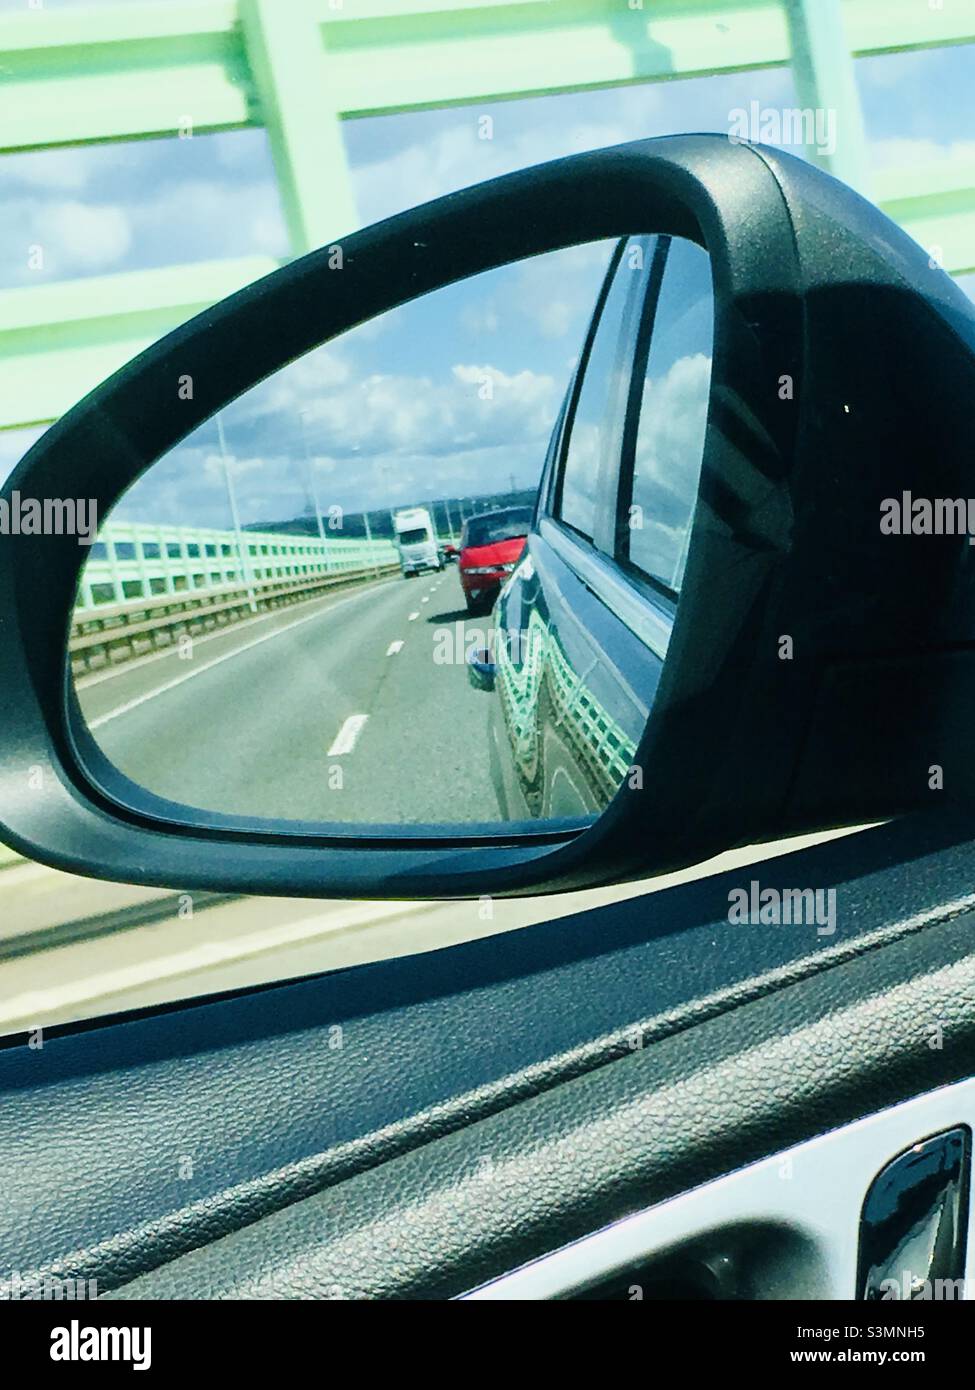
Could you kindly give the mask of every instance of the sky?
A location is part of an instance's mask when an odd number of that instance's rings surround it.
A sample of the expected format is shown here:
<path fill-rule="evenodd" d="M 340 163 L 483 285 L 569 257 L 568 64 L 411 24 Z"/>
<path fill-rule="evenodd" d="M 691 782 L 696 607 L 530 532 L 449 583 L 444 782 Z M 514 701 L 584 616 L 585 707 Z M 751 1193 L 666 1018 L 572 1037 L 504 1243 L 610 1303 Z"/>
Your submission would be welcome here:
<path fill-rule="evenodd" d="M 340 527 L 341 513 L 375 507 L 400 508 L 444 497 L 476 497 L 535 485 L 556 413 L 608 262 L 613 243 L 606 242 L 523 261 L 451 286 L 380 317 L 306 355 L 240 397 L 220 414 L 227 453 L 225 466 L 215 421 L 205 424 L 144 475 L 118 507 L 118 519 L 223 528 L 229 524 L 227 472 L 231 475 L 242 525 L 288 520 L 315 505 Z"/>
<path fill-rule="evenodd" d="M 609 251 L 606 246 L 575 249 L 506 268 L 413 303 L 320 349 L 226 408 L 225 435 L 244 523 L 297 514 L 314 492 L 320 505 L 352 509 L 405 505 L 425 497 L 479 495 L 513 476 L 518 487 L 533 483 L 594 303 Z M 0 156 L 0 288 L 256 253 L 285 258 L 287 241 L 266 133 L 258 129 Z M 730 111 L 757 99 L 764 109 L 797 104 L 790 70 L 785 68 L 346 121 L 343 132 L 359 214 L 363 225 L 459 187 L 562 155 L 650 135 L 707 129 L 728 133 Z M 936 160 L 955 154 L 975 156 L 975 45 L 855 60 L 872 168 Z M 148 472 L 122 505 L 129 519 L 141 514 L 183 525 L 227 525 L 226 479 L 212 422 Z M 4 476 L 40 431 L 0 432 L 0 477 Z M 38 242 L 44 246 L 44 269 L 28 269 L 25 249 Z M 26 0 L 0 0 L 1 11 L 27 8 Z M 44 0 L 45 8 L 72 6 L 76 0 Z M 485 114 L 491 117 L 490 139 L 483 139 Z M 974 294 L 975 275 L 962 282 Z"/>

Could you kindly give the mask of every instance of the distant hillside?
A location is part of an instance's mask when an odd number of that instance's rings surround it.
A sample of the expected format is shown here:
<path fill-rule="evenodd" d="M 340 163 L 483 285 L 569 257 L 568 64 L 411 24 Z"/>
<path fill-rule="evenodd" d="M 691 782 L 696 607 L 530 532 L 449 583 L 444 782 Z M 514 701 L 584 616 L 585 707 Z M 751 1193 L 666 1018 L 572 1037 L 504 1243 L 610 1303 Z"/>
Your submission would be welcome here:
<path fill-rule="evenodd" d="M 512 506 L 533 506 L 536 495 L 535 487 L 512 492 L 506 490 L 463 498 L 453 497 L 417 500 L 393 509 L 402 510 L 407 505 L 426 507 L 430 511 L 439 535 L 459 535 L 461 519 L 477 512 Z M 349 539 L 363 538 L 367 534 L 366 517 L 373 538 L 393 538 L 392 518 L 390 509 L 375 509 L 368 512 L 344 512 L 341 529 L 329 526 L 328 512 L 322 513 L 326 534 Z M 316 520 L 310 508 L 298 517 L 249 523 L 242 529 L 314 536 L 319 533 Z"/>

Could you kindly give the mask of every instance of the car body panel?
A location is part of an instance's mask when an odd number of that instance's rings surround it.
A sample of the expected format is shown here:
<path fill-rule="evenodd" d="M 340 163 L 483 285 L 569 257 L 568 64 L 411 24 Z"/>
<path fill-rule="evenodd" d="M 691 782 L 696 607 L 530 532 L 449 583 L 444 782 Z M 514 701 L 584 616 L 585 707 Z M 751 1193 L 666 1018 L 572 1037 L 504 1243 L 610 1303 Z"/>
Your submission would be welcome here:
<path fill-rule="evenodd" d="M 559 520 L 561 479 L 572 420 L 590 364 L 593 344 L 617 274 L 625 284 L 624 256 L 627 245 L 640 244 L 643 252 L 641 280 L 626 289 L 625 320 L 607 319 L 611 334 L 617 334 L 616 361 L 626 383 L 640 370 L 640 331 L 645 305 L 660 287 L 651 267 L 662 260 L 651 238 L 623 239 L 614 251 L 586 333 L 583 350 L 549 443 L 526 555 L 503 589 L 495 610 L 493 705 L 490 721 L 492 780 L 502 806 L 511 820 L 592 820 L 604 811 L 622 784 L 642 785 L 642 770 L 633 763 L 660 679 L 676 609 L 675 598 L 655 593 L 598 546 Z M 616 451 L 603 447 L 593 497 L 601 537 L 613 537 L 622 452 L 622 433 Z M 619 405 L 621 430 L 626 407 Z"/>
<path fill-rule="evenodd" d="M 507 584 L 495 609 L 495 689 L 492 725 L 493 782 L 503 790 L 502 804 L 513 819 L 566 819 L 595 817 L 606 807 L 626 775 L 640 775 L 631 763 L 649 714 L 645 692 L 655 690 L 664 664 L 584 583 L 541 534 L 531 535 L 526 556 Z"/>

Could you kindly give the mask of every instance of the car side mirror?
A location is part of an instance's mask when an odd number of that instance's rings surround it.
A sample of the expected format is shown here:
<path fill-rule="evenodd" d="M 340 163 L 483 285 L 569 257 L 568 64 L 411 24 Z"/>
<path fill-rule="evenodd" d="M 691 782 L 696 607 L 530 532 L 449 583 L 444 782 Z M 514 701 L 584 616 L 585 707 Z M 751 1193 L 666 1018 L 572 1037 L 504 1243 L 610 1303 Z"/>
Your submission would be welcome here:
<path fill-rule="evenodd" d="M 467 667 L 470 684 L 476 689 L 492 693 L 495 689 L 496 667 L 487 650 L 483 649 L 472 649 L 467 657 Z"/>
<path fill-rule="evenodd" d="M 573 888 L 667 871 L 743 843 L 874 819 L 971 798 L 975 785 L 971 711 L 975 697 L 975 508 L 970 489 L 975 387 L 975 310 L 960 289 L 887 217 L 837 181 L 797 158 L 712 135 L 647 140 L 549 163 L 431 202 L 299 259 L 182 325 L 112 377 L 43 434 L 0 492 L 0 836 L 23 853 L 73 872 L 191 888 L 333 896 L 451 897 Z M 679 590 L 632 565 L 619 531 L 626 508 L 596 517 L 584 541 L 563 515 L 564 438 L 557 427 L 540 494 L 549 506 L 495 611 L 520 636 L 555 547 L 573 555 L 573 598 L 562 626 L 536 622 L 526 657 L 468 663 L 467 679 L 488 688 L 529 779 L 535 753 L 521 718 L 544 660 L 551 722 L 579 766 L 596 768 L 604 789 L 582 816 L 560 814 L 544 797 L 538 817 L 485 824 L 338 824 L 325 815 L 261 814 L 179 798 L 113 759 L 72 681 L 68 640 L 89 551 L 52 523 L 59 499 L 83 499 L 102 517 L 196 430 L 220 428 L 221 412 L 253 387 L 356 326 L 495 268 L 605 238 L 681 239 L 706 253 L 713 289 L 713 348 L 703 403 L 700 456 L 684 530 L 671 537 Z M 234 613 L 256 618 L 267 593 L 336 580 L 305 554 L 281 577 L 282 556 L 235 517 L 237 564 L 222 553 L 226 535 L 184 559 L 212 557 Z M 374 533 L 368 509 L 356 574 L 369 582 L 397 572 L 397 547 Z M 635 734 L 604 717 L 597 684 L 611 668 L 640 717 Z M 654 662 L 591 646 L 606 611 Z M 679 463 L 680 398 L 657 396 L 659 433 Z M 143 621 L 170 621 L 185 596 L 167 590 L 160 604 Z M 560 421 L 577 412 L 586 361 L 575 371 Z M 322 748 L 352 746 L 357 713 Z M 671 519 L 664 505 L 651 520 L 665 541 Z M 385 763 L 382 774 L 408 784 L 409 770 Z M 241 754 L 260 769 L 262 749 L 251 740 Z M 130 621 L 124 601 L 111 621 Z"/>

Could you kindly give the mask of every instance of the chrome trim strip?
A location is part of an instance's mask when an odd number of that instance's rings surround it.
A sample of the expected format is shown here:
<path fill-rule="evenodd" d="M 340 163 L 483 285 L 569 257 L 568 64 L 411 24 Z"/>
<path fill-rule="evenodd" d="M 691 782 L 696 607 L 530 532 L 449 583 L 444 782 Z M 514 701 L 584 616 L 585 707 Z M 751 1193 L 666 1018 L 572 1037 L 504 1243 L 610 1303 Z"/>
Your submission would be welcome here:
<path fill-rule="evenodd" d="M 614 1224 L 463 1295 L 473 1300 L 549 1300 L 572 1293 L 709 1232 L 720 1242 L 721 1231 L 744 1225 L 786 1228 L 802 1243 L 806 1256 L 790 1271 L 779 1269 L 775 1286 L 759 1292 L 764 1299 L 855 1299 L 860 1217 L 865 1197 L 876 1175 L 898 1154 L 923 1139 L 959 1125 L 975 1126 L 975 1079 L 969 1078 L 820 1136 Z M 968 1216 L 966 1297 L 971 1297 L 975 1255 L 975 1201 Z"/>
<path fill-rule="evenodd" d="M 549 517 L 542 517 L 539 523 L 539 533 L 541 537 L 630 631 L 662 661 L 666 656 L 673 627 L 673 615 L 662 607 L 640 594 L 622 578 L 612 563 L 573 538 Z"/>

